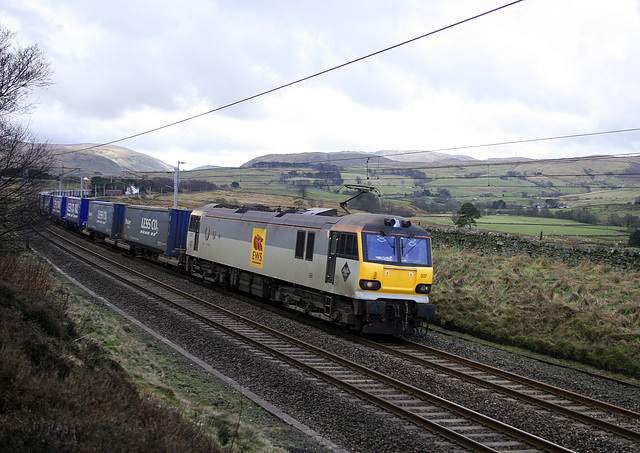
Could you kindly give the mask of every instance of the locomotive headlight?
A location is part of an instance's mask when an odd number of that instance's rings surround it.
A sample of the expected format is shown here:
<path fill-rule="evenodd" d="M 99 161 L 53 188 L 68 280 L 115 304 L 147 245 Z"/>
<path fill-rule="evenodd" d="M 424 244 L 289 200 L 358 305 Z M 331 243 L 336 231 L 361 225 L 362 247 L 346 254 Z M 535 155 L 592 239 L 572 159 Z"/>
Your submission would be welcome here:
<path fill-rule="evenodd" d="M 427 284 L 418 284 L 415 290 L 417 292 L 415 293 L 424 294 L 428 294 L 430 293 L 431 285 Z"/>
<path fill-rule="evenodd" d="M 359 280 L 359 285 L 362 290 L 366 290 L 373 291 L 379 290 L 381 288 L 381 284 L 379 281 L 373 280 L 366 280 L 363 279 Z"/>

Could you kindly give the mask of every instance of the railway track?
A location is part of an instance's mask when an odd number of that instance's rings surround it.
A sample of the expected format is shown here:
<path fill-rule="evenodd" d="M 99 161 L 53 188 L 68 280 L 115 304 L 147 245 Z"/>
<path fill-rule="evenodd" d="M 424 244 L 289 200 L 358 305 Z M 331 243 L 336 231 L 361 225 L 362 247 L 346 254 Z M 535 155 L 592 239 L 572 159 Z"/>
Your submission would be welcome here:
<path fill-rule="evenodd" d="M 619 435 L 640 444 L 640 413 L 613 405 L 490 366 L 421 344 L 404 339 L 396 339 L 391 343 L 383 343 L 357 338 L 356 341 L 404 359 L 462 379 L 556 413 Z"/>
<path fill-rule="evenodd" d="M 402 419 L 435 433 L 467 449 L 474 451 L 542 451 L 565 452 L 571 450 L 451 402 L 399 380 L 370 369 L 223 309 L 163 283 L 151 279 L 145 275 L 99 255 L 68 240 L 82 251 L 68 252 L 98 267 L 104 272 L 164 302 L 254 349 L 300 369 Z M 488 374 L 490 370 L 481 370 L 467 363 L 463 365 L 453 357 L 444 358 L 441 351 L 428 351 L 421 345 L 400 342 L 389 345 L 373 343 L 369 345 L 385 352 L 474 382 L 479 385 L 503 392 L 533 404 L 532 398 L 543 401 L 549 398 L 531 394 L 529 390 L 514 387 L 526 385 L 520 382 L 512 383 L 498 382 L 507 378 L 502 374 Z M 571 416 L 581 421 L 632 439 L 639 434 L 634 431 L 617 431 L 600 419 L 585 414 L 584 409 L 581 415 Z M 68 241 L 59 235 L 57 241 Z M 573 410 L 564 404 L 564 411 Z M 618 412 L 618 416 L 630 417 Z M 96 258 L 102 261 L 98 266 Z"/>

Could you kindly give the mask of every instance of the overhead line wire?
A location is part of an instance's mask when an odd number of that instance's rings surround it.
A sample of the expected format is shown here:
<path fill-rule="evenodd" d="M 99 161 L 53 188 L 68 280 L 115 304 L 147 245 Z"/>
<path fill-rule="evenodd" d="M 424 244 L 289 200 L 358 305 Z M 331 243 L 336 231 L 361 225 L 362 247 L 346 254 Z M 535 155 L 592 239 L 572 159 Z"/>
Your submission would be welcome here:
<path fill-rule="evenodd" d="M 148 134 L 186 122 L 246 102 L 283 89 L 320 76 L 389 51 L 427 37 L 493 13 L 524 1 L 525 0 L 517 0 L 457 22 L 419 36 L 377 51 L 330 68 L 285 84 L 216 108 L 178 121 L 112 141 L 76 150 L 60 153 L 60 155 L 69 154 L 82 151 L 85 151 L 117 143 Z"/>
<path fill-rule="evenodd" d="M 432 170 L 469 167 L 501 165 L 537 164 L 547 162 L 593 160 L 613 159 L 623 157 L 639 157 L 639 152 L 614 155 L 602 155 L 566 158 L 519 161 L 489 162 L 468 162 L 452 163 L 441 165 L 412 166 L 409 170 Z M 614 177 L 619 176 L 636 176 L 640 173 L 632 172 L 630 173 L 588 173 L 566 174 L 535 174 L 519 175 L 497 174 L 488 175 L 491 179 L 502 178 L 532 178 L 608 176 Z M 488 174 L 484 173 L 476 177 L 457 176 L 413 177 L 413 179 L 471 179 L 486 178 Z M 363 170 L 358 170 L 356 166 L 336 170 L 342 173 L 360 174 Z M 402 171 L 404 167 L 386 166 L 384 167 L 376 167 L 375 171 Z M 370 157 L 352 158 L 332 159 L 321 163 L 341 161 L 342 160 L 368 159 Z M 394 177 L 399 175 L 387 174 L 377 174 L 374 178 Z M 232 173 L 223 175 L 221 177 L 241 176 L 247 174 L 242 172 L 236 174 Z M 284 167 L 271 167 L 265 169 L 281 172 Z M 202 171 L 210 171 L 216 169 L 197 169 L 188 171 L 194 173 Z M 151 174 L 162 173 L 162 171 L 137 172 L 143 174 L 147 173 Z M 248 171 L 262 169 L 254 167 L 243 167 Z M 301 162 L 300 165 L 310 164 L 310 162 Z M 173 173 L 169 169 L 165 173 Z M 532 139 L 536 141 L 545 139 Z M 481 146 L 492 146 L 490 145 L 477 145 Z M 237 167 L 242 171 L 242 167 Z"/>
<path fill-rule="evenodd" d="M 463 175 L 457 176 L 441 176 L 443 175 L 431 176 L 427 175 L 423 176 L 406 176 L 407 179 L 418 180 L 428 180 L 433 181 L 449 179 L 454 180 L 468 180 L 470 181 L 479 179 L 486 180 L 488 176 L 492 180 L 518 179 L 523 180 L 545 178 L 554 178 L 573 177 L 578 178 L 599 177 L 603 176 L 610 177 L 616 177 L 639 176 L 640 172 L 627 172 L 623 173 L 585 173 L 563 174 L 544 174 L 546 173 L 512 175 L 506 174 L 496 174 L 488 175 L 484 173 L 478 175 L 470 176 Z M 394 174 L 390 173 L 384 173 L 382 174 L 376 174 L 374 181 L 394 180 L 405 175 Z M 363 172 L 350 168 L 345 169 L 335 170 L 343 175 L 349 175 L 360 174 Z M 217 177 L 224 178 L 246 176 L 246 173 L 241 172 L 221 175 Z M 147 172 L 137 172 L 141 174 L 147 173 L 155 174 L 160 172 L 154 171 Z M 451 165 L 451 166 L 437 168 L 444 168 L 458 167 L 461 165 Z M 199 170 L 190 170 L 189 172 L 194 173 Z M 328 172 L 334 171 L 332 170 L 325 170 Z M 320 177 L 314 179 L 324 179 Z M 305 178 L 303 175 L 299 177 Z M 273 167 L 272 170 L 277 170 Z M 415 168 L 410 169 L 415 171 Z"/>
<path fill-rule="evenodd" d="M 578 138 L 640 131 L 640 127 L 632 128 L 603 131 L 536 138 L 471 145 L 467 145 L 418 151 L 411 151 L 401 152 L 390 155 L 391 157 L 419 154 L 452 151 L 477 148 L 509 145 L 540 142 L 573 138 Z M 412 169 L 434 169 L 458 167 L 512 165 L 552 162 L 556 163 L 560 161 L 596 160 L 629 157 L 638 157 L 639 152 L 632 152 L 613 155 L 600 155 L 560 158 L 516 160 L 489 161 L 461 161 L 458 163 L 451 163 L 444 165 L 427 165 L 419 167 L 412 167 Z M 331 163 L 355 160 L 368 160 L 378 158 L 383 158 L 391 160 L 387 155 L 370 155 L 372 156 L 330 157 L 320 163 Z M 407 163 L 400 161 L 393 161 L 396 163 Z M 358 151 L 353 151 L 353 153 L 358 153 Z"/>
<path fill-rule="evenodd" d="M 392 154 L 393 157 L 417 154 L 438 152 L 453 151 L 477 148 L 509 145 L 540 142 L 544 141 L 559 140 L 573 138 L 578 138 L 620 133 L 635 132 L 640 131 L 640 127 L 623 129 L 585 133 L 556 136 L 508 141 L 474 145 L 470 145 L 436 149 L 421 151 L 410 151 Z M 463 166 L 484 165 L 503 165 L 525 163 L 531 163 L 535 160 L 508 160 L 501 162 L 479 162 Z M 535 164 L 551 161 L 558 162 L 556 161 L 577 160 L 582 159 L 586 157 L 569 157 L 571 158 L 549 159 L 536 159 Z M 589 158 L 604 158 L 621 157 L 637 155 L 638 152 L 615 155 L 608 155 L 586 156 Z M 353 157 L 349 158 L 345 157 L 344 160 L 349 160 L 356 159 Z M 387 158 L 387 156 L 382 155 L 373 157 L 383 157 Z M 452 167 L 461 165 L 452 164 Z M 439 168 L 437 167 L 424 167 L 427 168 Z M 331 161 L 338 161 L 338 158 Z"/>

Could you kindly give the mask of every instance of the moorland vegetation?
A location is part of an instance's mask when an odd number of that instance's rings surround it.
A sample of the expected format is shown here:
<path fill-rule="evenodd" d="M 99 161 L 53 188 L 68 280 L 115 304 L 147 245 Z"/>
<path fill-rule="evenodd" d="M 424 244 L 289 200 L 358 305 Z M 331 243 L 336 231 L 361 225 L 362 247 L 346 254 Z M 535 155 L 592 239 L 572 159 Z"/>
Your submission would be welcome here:
<path fill-rule="evenodd" d="M 181 366 L 165 352 L 156 350 L 147 339 L 136 333 L 124 320 L 86 300 L 70 287 L 61 284 L 48 266 L 35 260 L 34 254 L 21 256 L 3 256 L 0 260 L 0 390 L 0 449 L 4 452 L 99 451 L 141 451 L 202 452 L 245 451 L 279 452 L 254 425 L 241 421 L 252 417 L 251 410 L 239 395 L 188 367 Z"/>
<path fill-rule="evenodd" d="M 586 261 L 578 266 L 572 267 L 545 257 L 533 258 L 526 254 L 509 257 L 480 255 L 459 248 L 442 246 L 434 250 L 435 278 L 432 298 L 437 305 L 437 323 L 443 327 L 464 332 L 502 344 L 515 346 L 552 357 L 564 359 L 637 378 L 640 374 L 640 308 L 637 297 L 640 293 L 640 275 L 636 272 L 622 272 Z"/>

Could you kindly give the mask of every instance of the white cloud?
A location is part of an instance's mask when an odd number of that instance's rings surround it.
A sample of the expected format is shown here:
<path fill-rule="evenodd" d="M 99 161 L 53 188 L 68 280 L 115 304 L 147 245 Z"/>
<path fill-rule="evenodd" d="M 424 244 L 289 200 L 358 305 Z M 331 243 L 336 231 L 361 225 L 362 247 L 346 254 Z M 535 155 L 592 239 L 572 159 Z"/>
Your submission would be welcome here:
<path fill-rule="evenodd" d="M 119 144 L 173 162 L 179 154 L 198 164 L 238 165 L 259 154 L 282 152 L 399 149 L 431 149 L 636 127 L 640 105 L 640 18 L 637 1 L 543 0 L 524 2 L 272 94 L 169 128 Z M 263 2 L 197 0 L 179 5 L 167 0 L 99 3 L 76 0 L 9 0 L 0 5 L 1 22 L 18 33 L 21 45 L 38 43 L 52 60 L 55 86 L 39 94 L 40 105 L 29 121 L 35 134 L 54 143 L 106 142 L 153 129 L 239 100 L 329 68 L 507 3 L 494 0 L 425 1 L 407 0 L 391 3 L 379 1 Z M 593 140 L 556 141 L 516 147 L 477 148 L 462 153 L 482 158 L 528 152 L 540 157 L 637 150 L 637 134 L 624 134 Z"/>

